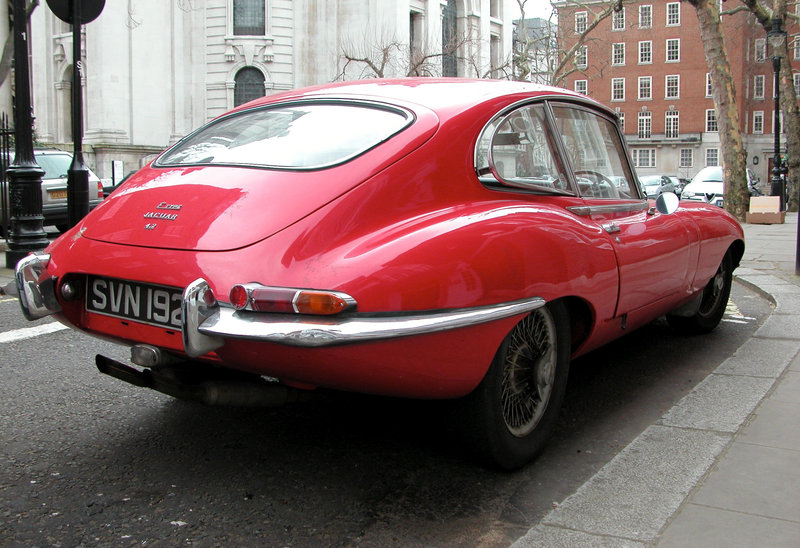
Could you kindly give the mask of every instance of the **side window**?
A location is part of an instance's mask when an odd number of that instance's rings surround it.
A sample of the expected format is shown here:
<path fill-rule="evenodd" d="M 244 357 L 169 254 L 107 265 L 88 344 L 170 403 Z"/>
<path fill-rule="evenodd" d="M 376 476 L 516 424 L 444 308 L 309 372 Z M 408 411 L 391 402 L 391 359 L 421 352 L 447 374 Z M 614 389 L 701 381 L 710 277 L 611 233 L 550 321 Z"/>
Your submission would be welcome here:
<path fill-rule="evenodd" d="M 547 130 L 544 107 L 542 104 L 522 106 L 509 114 L 497 118 L 486 127 L 478 141 L 476 152 L 476 171 L 483 182 L 499 182 L 511 186 L 547 192 L 563 193 L 572 191 L 568 186 L 564 168 L 554 150 L 551 132 Z"/>
<path fill-rule="evenodd" d="M 581 108 L 559 105 L 555 105 L 553 109 L 557 125 L 567 156 L 571 160 L 581 196 L 588 198 L 615 199 L 639 199 L 635 189 L 635 181 L 626 158 L 625 149 L 614 124 L 610 119 Z"/>

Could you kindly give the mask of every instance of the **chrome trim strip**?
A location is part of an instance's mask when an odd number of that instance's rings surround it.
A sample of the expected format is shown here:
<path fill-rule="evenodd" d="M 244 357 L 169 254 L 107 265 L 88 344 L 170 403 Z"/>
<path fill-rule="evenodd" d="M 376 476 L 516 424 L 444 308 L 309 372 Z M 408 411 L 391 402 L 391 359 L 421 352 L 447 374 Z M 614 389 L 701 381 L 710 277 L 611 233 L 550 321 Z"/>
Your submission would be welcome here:
<path fill-rule="evenodd" d="M 205 279 L 199 278 L 188 285 L 183 293 L 182 306 L 182 335 L 185 352 L 191 357 L 199 357 L 224 345 L 224 340 L 203 334 L 198 330 L 201 324 L 219 313 L 220 308 L 215 299 L 210 298 L 206 301 L 207 293 L 211 290 Z"/>
<path fill-rule="evenodd" d="M 575 214 L 581 216 L 589 216 L 595 214 L 606 214 L 645 211 L 647 210 L 650 202 L 644 201 L 629 203 L 618 204 L 620 203 L 611 204 L 572 206 L 565 208 Z"/>
<path fill-rule="evenodd" d="M 32 321 L 61 311 L 61 307 L 56 297 L 56 277 L 42 277 L 50 260 L 50 255 L 42 253 L 29 255 L 20 260 L 16 265 L 15 278 L 20 305 L 25 318 Z"/>
<path fill-rule="evenodd" d="M 341 344 L 356 343 L 426 334 L 467 327 L 530 312 L 545 305 L 544 298 L 535 297 L 527 299 L 489 306 L 404 315 L 382 316 L 314 317 L 237 311 L 229 307 L 216 306 L 207 310 L 211 316 L 201 320 L 194 304 L 186 303 L 184 315 L 184 338 L 186 351 L 191 356 L 202 355 L 207 347 L 196 342 L 202 340 L 222 345 L 224 338 L 232 338 L 277 343 L 291 346 L 315 348 Z M 187 287 L 188 301 L 197 301 Z"/>

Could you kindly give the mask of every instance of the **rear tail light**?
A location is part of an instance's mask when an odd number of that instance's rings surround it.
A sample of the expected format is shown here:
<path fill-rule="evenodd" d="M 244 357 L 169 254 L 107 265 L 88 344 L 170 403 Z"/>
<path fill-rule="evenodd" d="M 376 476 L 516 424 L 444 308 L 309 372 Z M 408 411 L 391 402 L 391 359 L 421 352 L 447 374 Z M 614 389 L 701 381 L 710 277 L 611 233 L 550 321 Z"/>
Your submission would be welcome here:
<path fill-rule="evenodd" d="M 264 286 L 256 283 L 234 285 L 230 293 L 230 302 L 236 309 L 264 312 L 322 315 L 332 315 L 352 310 L 356 307 L 356 301 L 345 293 L 333 291 L 290 288 Z"/>
<path fill-rule="evenodd" d="M 102 199 L 103 197 L 103 185 L 101 181 L 98 181 L 97 184 L 97 197 L 98 199 Z"/>

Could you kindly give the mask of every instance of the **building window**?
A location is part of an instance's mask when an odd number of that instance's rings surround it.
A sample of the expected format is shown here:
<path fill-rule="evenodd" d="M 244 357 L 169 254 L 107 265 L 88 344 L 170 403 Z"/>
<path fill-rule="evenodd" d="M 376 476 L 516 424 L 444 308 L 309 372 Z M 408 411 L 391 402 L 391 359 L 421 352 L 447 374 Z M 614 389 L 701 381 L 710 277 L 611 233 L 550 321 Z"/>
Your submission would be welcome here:
<path fill-rule="evenodd" d="M 652 41 L 643 41 L 639 43 L 639 64 L 652 64 Z"/>
<path fill-rule="evenodd" d="M 693 167 L 693 150 L 689 148 L 680 149 L 679 163 L 681 168 L 689 168 Z"/>
<path fill-rule="evenodd" d="M 617 116 L 619 120 L 620 129 L 624 134 L 625 128 L 625 113 L 620 111 L 621 112 L 617 112 Z"/>
<path fill-rule="evenodd" d="M 763 134 L 764 130 L 764 115 L 763 111 L 755 111 L 753 114 L 753 134 Z"/>
<path fill-rule="evenodd" d="M 676 62 L 680 61 L 680 39 L 666 39 L 666 62 Z"/>
<path fill-rule="evenodd" d="M 584 11 L 575 13 L 575 33 L 580 34 L 585 32 L 587 28 L 588 14 Z"/>
<path fill-rule="evenodd" d="M 581 68 L 586 68 L 588 65 L 588 46 L 584 45 L 579 48 L 575 53 L 575 63 L 576 67 Z"/>
<path fill-rule="evenodd" d="M 680 75 L 667 75 L 665 78 L 665 99 L 676 99 L 680 97 Z"/>
<path fill-rule="evenodd" d="M 706 91 L 705 95 L 709 98 L 712 97 L 712 82 L 710 73 L 706 73 Z"/>
<path fill-rule="evenodd" d="M 612 78 L 612 92 L 611 101 L 625 101 L 625 78 Z"/>
<path fill-rule="evenodd" d="M 245 67 L 238 71 L 234 79 L 235 86 L 234 89 L 234 106 L 238 106 L 255 99 L 265 96 L 265 78 L 261 71 L 253 67 Z"/>
<path fill-rule="evenodd" d="M 764 99 L 765 89 L 765 75 L 755 75 L 754 78 L 754 82 L 753 95 L 754 99 Z"/>
<path fill-rule="evenodd" d="M 652 5 L 639 5 L 639 28 L 643 29 L 652 27 Z"/>
<path fill-rule="evenodd" d="M 621 31 L 625 30 L 625 9 L 623 6 L 623 9 L 619 11 L 614 11 L 612 17 L 612 31 Z"/>
<path fill-rule="evenodd" d="M 715 166 L 719 166 L 719 150 L 715 148 L 706 149 L 706 155 L 705 162 L 707 167 Z"/>
<path fill-rule="evenodd" d="M 266 13 L 265 0 L 233 0 L 233 31 L 234 35 L 242 36 L 243 35 L 247 36 L 251 35 L 262 36 L 266 35 Z"/>
<path fill-rule="evenodd" d="M 652 77 L 648 76 L 638 77 L 638 100 L 652 100 Z"/>
<path fill-rule="evenodd" d="M 586 80 L 576 80 L 574 86 L 574 90 L 579 93 L 586 95 L 588 92 L 588 81 Z"/>
<path fill-rule="evenodd" d="M 792 49 L 793 47 L 793 59 L 796 60 L 800 60 L 800 37 L 796 37 L 793 42 Z"/>
<path fill-rule="evenodd" d="M 500 19 L 502 18 L 501 7 L 502 2 L 498 0 L 490 0 L 490 18 Z"/>
<path fill-rule="evenodd" d="M 716 113 L 714 109 L 706 109 L 706 122 L 705 127 L 706 125 L 705 132 L 718 132 L 718 125 L 717 120 Z"/>
<path fill-rule="evenodd" d="M 625 43 L 613 43 L 612 46 L 612 65 L 616 66 L 620 66 L 625 65 Z"/>
<path fill-rule="evenodd" d="M 652 119 L 651 112 L 648 111 L 644 112 L 640 112 L 638 116 L 638 137 L 641 139 L 648 139 L 651 137 L 652 123 Z"/>
<path fill-rule="evenodd" d="M 755 40 L 754 55 L 754 61 L 759 62 L 764 62 L 766 59 L 766 38 L 759 38 Z"/>
<path fill-rule="evenodd" d="M 638 168 L 656 168 L 656 149 L 633 149 L 632 154 L 634 166 Z"/>
<path fill-rule="evenodd" d="M 442 75 L 446 77 L 454 77 L 458 75 L 457 53 L 454 49 L 454 44 L 457 38 L 457 13 L 456 0 L 447 0 L 446 4 L 442 6 Z"/>
<path fill-rule="evenodd" d="M 666 23 L 667 26 L 680 26 L 680 2 L 671 2 L 667 4 L 667 8 L 666 12 L 667 16 Z"/>
<path fill-rule="evenodd" d="M 794 86 L 796 97 L 800 97 L 800 73 L 799 73 L 794 72 L 793 75 Z"/>
<path fill-rule="evenodd" d="M 679 137 L 679 111 L 667 111 L 665 115 L 665 137 L 668 139 L 674 139 Z"/>

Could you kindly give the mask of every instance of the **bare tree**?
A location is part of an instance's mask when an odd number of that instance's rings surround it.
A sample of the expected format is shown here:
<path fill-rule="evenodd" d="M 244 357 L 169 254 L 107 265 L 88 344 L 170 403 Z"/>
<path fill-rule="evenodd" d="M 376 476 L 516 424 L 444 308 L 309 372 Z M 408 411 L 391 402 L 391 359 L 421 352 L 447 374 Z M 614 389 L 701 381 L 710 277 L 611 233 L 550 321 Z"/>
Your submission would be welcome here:
<path fill-rule="evenodd" d="M 576 66 L 574 60 L 579 49 L 591 39 L 592 33 L 597 26 L 615 12 L 621 10 L 624 2 L 623 0 L 609 0 L 602 2 L 583 2 L 567 0 L 566 4 L 572 7 L 581 7 L 587 11 L 587 19 L 585 28 L 577 34 L 577 38 L 570 48 L 560 51 L 558 60 L 554 68 L 551 81 L 552 85 L 561 85 L 572 72 L 583 70 Z M 559 33 L 568 32 L 564 29 L 559 29 Z"/>
<path fill-rule="evenodd" d="M 526 10 L 528 0 L 516 0 L 519 8 L 520 18 L 517 22 L 514 30 L 512 56 L 513 70 L 512 79 L 522 81 L 533 81 L 539 83 L 550 83 L 558 58 L 557 24 L 553 21 L 556 12 L 552 12 L 547 20 L 540 18 L 528 18 Z"/>
<path fill-rule="evenodd" d="M 744 220 L 749 204 L 749 195 L 746 176 L 746 159 L 737 108 L 735 86 L 725 46 L 718 4 L 718 0 L 685 0 L 694 7 L 698 18 L 700 32 L 712 84 L 712 94 L 715 106 L 722 155 L 723 177 L 726 182 L 724 199 L 726 209 L 739 219 Z"/>
<path fill-rule="evenodd" d="M 426 41 L 416 44 L 410 44 L 391 36 L 366 37 L 359 46 L 350 41 L 340 45 L 339 57 L 344 61 L 334 81 L 350 77 L 361 78 L 384 78 L 392 76 L 412 76 L 433 77 L 442 75 L 442 60 L 448 56 L 457 58 L 476 78 L 506 77 L 510 74 L 511 58 L 506 59 L 497 66 L 491 65 L 487 68 L 476 55 L 463 55 L 462 52 L 470 49 L 470 45 L 480 42 L 480 38 L 474 38 L 462 35 L 456 35 L 443 45 L 431 44 Z"/>
<path fill-rule="evenodd" d="M 783 120 L 783 129 L 786 134 L 787 153 L 786 158 L 789 175 L 786 180 L 789 187 L 789 210 L 798 211 L 798 185 L 800 177 L 800 109 L 798 105 L 787 40 L 784 40 L 772 54 L 783 58 L 786 62 L 781 63 L 779 78 L 781 101 L 780 107 Z M 768 33 L 772 29 L 772 18 L 777 18 L 784 22 L 791 18 L 796 18 L 794 14 L 787 13 L 787 0 L 775 0 L 771 9 L 766 6 L 764 2 L 753 0 L 741 0 L 745 7 L 754 14 L 757 20 Z"/>

